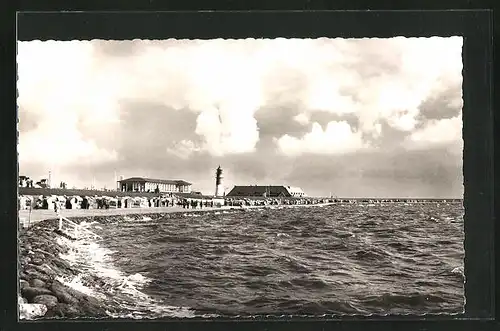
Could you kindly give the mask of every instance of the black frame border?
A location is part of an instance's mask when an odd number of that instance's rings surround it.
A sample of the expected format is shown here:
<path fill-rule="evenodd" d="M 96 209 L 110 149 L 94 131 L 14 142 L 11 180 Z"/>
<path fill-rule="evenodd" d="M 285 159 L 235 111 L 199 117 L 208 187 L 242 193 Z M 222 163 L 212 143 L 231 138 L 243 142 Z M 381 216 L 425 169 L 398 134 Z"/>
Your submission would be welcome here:
<path fill-rule="evenodd" d="M 376 330 L 384 328 L 436 329 L 446 327 L 457 329 L 490 329 L 496 324 L 495 301 L 499 294 L 495 283 L 494 244 L 495 226 L 494 183 L 493 142 L 493 123 L 498 124 L 498 117 L 493 117 L 492 63 L 493 45 L 493 10 L 423 11 L 371 11 L 367 12 L 303 11 L 296 10 L 284 12 L 270 11 L 238 12 L 75 12 L 71 13 L 51 12 L 23 12 L 17 14 L 17 40 L 125 39 L 206 38 L 285 37 L 314 38 L 319 37 L 373 37 L 412 36 L 417 37 L 464 35 L 463 61 L 464 137 L 465 232 L 466 266 L 466 311 L 464 315 L 373 317 L 347 317 L 340 320 L 303 319 L 285 320 L 280 319 L 240 320 L 215 320 L 119 321 L 17 322 L 17 289 L 8 282 L 17 282 L 16 268 L 17 242 L 12 234 L 17 232 L 17 165 L 15 111 L 1 111 L 0 127 L 2 131 L 1 155 L 7 155 L 0 181 L 7 184 L 0 192 L 0 211 L 3 215 L 1 224 L 6 256 L 2 267 L 4 295 L 7 302 L 2 308 L 2 325 L 18 328 L 56 328 L 63 327 L 115 329 L 144 327 L 157 329 L 165 327 L 178 329 L 225 328 L 301 329 L 305 327 L 358 329 L 365 328 Z M 15 54 L 8 54 L 14 61 L 13 70 L 8 71 L 14 85 L 12 95 L 1 91 L 15 105 Z M 15 52 L 15 45 L 10 45 Z"/>

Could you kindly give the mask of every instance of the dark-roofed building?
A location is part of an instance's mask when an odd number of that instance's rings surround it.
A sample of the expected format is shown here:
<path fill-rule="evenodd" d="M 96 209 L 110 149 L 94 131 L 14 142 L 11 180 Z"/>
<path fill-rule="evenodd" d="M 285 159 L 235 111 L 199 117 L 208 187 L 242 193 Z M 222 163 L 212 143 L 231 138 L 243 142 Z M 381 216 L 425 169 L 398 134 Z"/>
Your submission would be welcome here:
<path fill-rule="evenodd" d="M 304 192 L 300 188 L 296 187 L 284 186 L 259 186 L 255 185 L 253 186 L 236 186 L 225 196 L 230 197 L 301 197 L 305 196 Z"/>
<path fill-rule="evenodd" d="M 175 180 L 155 179 L 139 177 L 130 177 L 132 178 L 123 179 L 118 181 L 118 187 L 120 191 L 127 192 L 153 192 L 158 191 L 161 193 L 190 193 L 192 184 L 183 180 Z"/>

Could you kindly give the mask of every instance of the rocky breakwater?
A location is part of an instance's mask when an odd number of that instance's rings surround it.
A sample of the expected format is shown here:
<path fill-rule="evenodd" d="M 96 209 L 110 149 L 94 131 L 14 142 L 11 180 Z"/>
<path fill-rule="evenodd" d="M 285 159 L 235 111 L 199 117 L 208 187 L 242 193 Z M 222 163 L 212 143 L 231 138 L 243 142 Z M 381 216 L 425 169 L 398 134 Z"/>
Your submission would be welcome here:
<path fill-rule="evenodd" d="M 108 317 L 113 308 L 103 302 L 89 295 L 78 291 L 64 284 L 64 279 L 72 279 L 79 275 L 86 283 L 98 288 L 107 284 L 101 284 L 103 281 L 89 274 L 81 274 L 78 269 L 60 257 L 60 255 L 66 253 L 68 249 L 57 243 L 57 237 L 61 235 L 56 233 L 57 221 L 50 220 L 38 223 L 20 233 L 18 241 L 19 247 L 19 310 L 21 319 L 46 318 L 55 318 L 59 317 L 68 318 L 101 318 Z"/>

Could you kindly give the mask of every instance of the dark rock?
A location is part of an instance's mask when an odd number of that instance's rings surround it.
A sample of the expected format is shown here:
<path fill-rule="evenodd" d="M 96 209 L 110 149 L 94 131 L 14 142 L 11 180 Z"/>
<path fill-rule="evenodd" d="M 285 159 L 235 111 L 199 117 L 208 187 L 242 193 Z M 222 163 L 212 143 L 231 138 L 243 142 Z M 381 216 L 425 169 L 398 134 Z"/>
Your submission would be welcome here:
<path fill-rule="evenodd" d="M 47 275 L 43 274 L 32 268 L 29 268 L 25 270 L 26 279 L 31 279 L 36 278 L 42 280 L 42 281 L 47 282 L 51 280 L 51 277 Z"/>
<path fill-rule="evenodd" d="M 55 238 L 51 235 L 53 234 L 50 234 L 44 231 L 39 234 L 39 239 L 42 239 L 44 241 L 51 241 Z"/>
<path fill-rule="evenodd" d="M 70 289 L 56 281 L 50 286 L 50 289 L 54 295 L 58 298 L 59 302 L 69 304 L 74 304 L 78 303 L 79 299 L 74 297 L 73 295 L 68 292 L 77 292 L 75 291 L 70 291 Z"/>
<path fill-rule="evenodd" d="M 32 300 L 37 296 L 49 294 L 53 294 L 52 293 L 49 289 L 43 288 L 27 287 L 21 288 L 21 292 L 22 296 L 27 298 L 30 303 L 36 303 Z"/>
<path fill-rule="evenodd" d="M 44 319 L 50 318 L 59 317 L 57 309 L 57 305 L 49 307 L 48 307 L 47 311 L 44 316 Z"/>
<path fill-rule="evenodd" d="M 58 301 L 57 297 L 47 294 L 43 294 L 45 295 L 40 295 L 36 296 L 33 300 L 33 303 L 37 303 L 46 305 L 46 306 L 51 308 L 55 307 L 58 303 Z"/>
<path fill-rule="evenodd" d="M 33 265 L 33 268 L 39 272 L 43 274 L 45 274 L 50 277 L 56 277 L 57 275 L 55 271 L 50 268 L 47 264 L 44 264 L 39 266 L 37 265 Z"/>
<path fill-rule="evenodd" d="M 101 306 L 101 302 L 97 299 L 93 297 L 86 295 L 85 295 L 81 301 L 83 303 L 87 303 L 88 305 L 95 306 Z"/>
<path fill-rule="evenodd" d="M 44 264 L 44 260 L 38 256 L 39 257 L 33 257 L 35 258 L 31 259 L 31 264 L 34 265 L 39 266 L 43 264 Z M 38 253 L 37 255 L 39 255 Z"/>
<path fill-rule="evenodd" d="M 70 270 L 72 271 L 71 265 L 66 261 L 63 260 L 59 258 L 54 258 L 52 261 L 54 265 L 55 265 L 60 268 L 64 270 Z"/>
<path fill-rule="evenodd" d="M 25 288 L 30 287 L 30 285 L 28 281 L 22 279 L 18 282 L 20 282 L 20 284 L 19 288 L 21 289 Z"/>
<path fill-rule="evenodd" d="M 33 251 L 37 252 L 35 253 L 41 254 L 48 257 L 52 257 L 56 251 L 56 247 L 58 247 L 58 245 L 54 245 L 54 240 L 52 237 L 47 243 L 47 245 L 42 248 L 39 248 Z"/>
<path fill-rule="evenodd" d="M 83 315 L 87 317 L 102 317 L 107 316 L 106 310 L 102 305 L 98 304 L 94 304 L 86 301 L 82 301 L 81 303 L 80 301 L 79 309 L 83 312 L 82 316 Z"/>
<path fill-rule="evenodd" d="M 74 289 L 64 285 L 58 281 L 55 281 L 51 284 L 50 288 L 56 291 L 60 289 L 65 292 L 67 293 L 79 301 L 85 299 L 86 296 L 87 298 L 87 295 Z"/>
<path fill-rule="evenodd" d="M 44 288 L 46 287 L 46 283 L 43 281 L 39 279 L 35 279 L 37 278 L 31 280 L 30 285 L 35 288 Z"/>
<path fill-rule="evenodd" d="M 55 316 L 61 317 L 70 318 L 82 317 L 83 313 L 81 311 L 77 306 L 69 304 L 64 303 L 60 303 L 53 309 Z"/>
<path fill-rule="evenodd" d="M 92 284 L 92 285 L 97 283 L 101 280 L 99 278 L 91 274 L 83 274 L 85 275 L 81 275 L 81 280 L 88 284 Z"/>
<path fill-rule="evenodd" d="M 28 281 L 29 279 L 28 275 L 25 275 L 27 274 L 23 271 L 20 271 L 19 274 L 19 279 L 25 280 Z"/>

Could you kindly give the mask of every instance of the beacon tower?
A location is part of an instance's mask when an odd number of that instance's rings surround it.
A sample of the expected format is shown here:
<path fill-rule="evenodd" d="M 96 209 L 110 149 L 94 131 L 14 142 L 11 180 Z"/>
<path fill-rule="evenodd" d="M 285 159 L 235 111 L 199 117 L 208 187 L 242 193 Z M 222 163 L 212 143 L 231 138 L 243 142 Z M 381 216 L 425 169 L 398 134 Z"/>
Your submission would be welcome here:
<path fill-rule="evenodd" d="M 216 170 L 216 182 L 215 197 L 223 197 L 224 195 L 223 181 L 222 170 L 220 166 L 219 164 L 219 166 Z"/>

